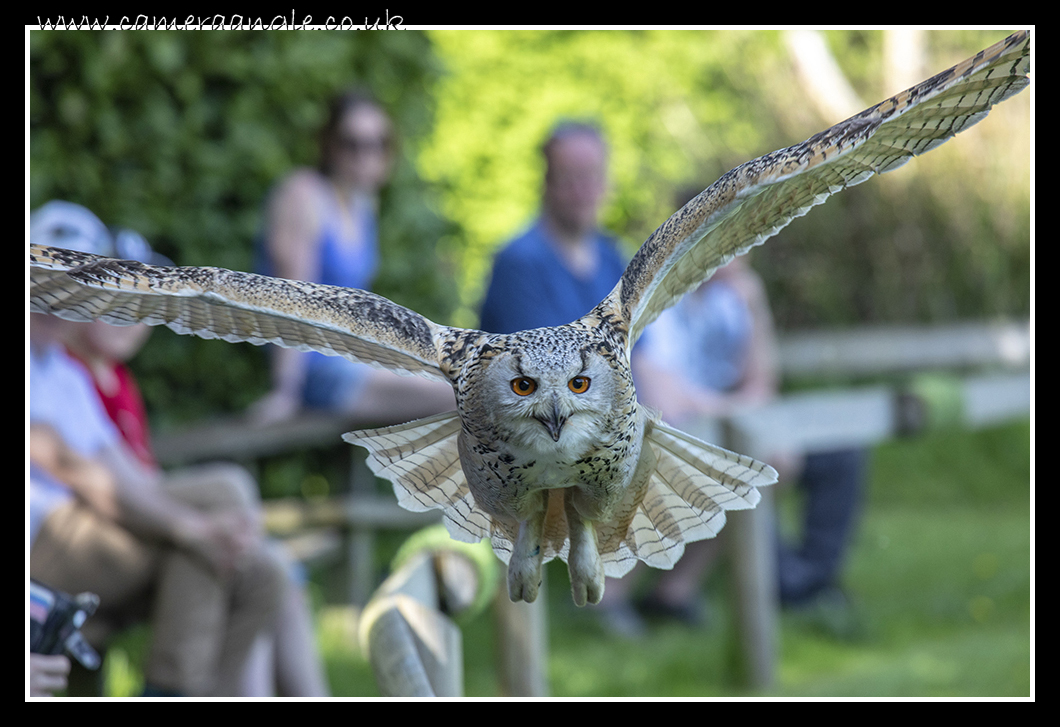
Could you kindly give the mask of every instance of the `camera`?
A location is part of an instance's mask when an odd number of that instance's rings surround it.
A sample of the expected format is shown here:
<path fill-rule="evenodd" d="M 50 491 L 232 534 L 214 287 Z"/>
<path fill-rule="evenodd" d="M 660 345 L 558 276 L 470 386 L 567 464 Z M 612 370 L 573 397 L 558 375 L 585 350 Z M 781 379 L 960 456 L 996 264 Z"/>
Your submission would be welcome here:
<path fill-rule="evenodd" d="M 95 593 L 85 592 L 72 596 L 31 579 L 30 588 L 30 652 L 49 655 L 67 653 L 85 667 L 94 670 L 99 668 L 102 659 L 82 636 L 79 630 L 87 618 L 94 613 L 99 604 L 99 598 Z"/>

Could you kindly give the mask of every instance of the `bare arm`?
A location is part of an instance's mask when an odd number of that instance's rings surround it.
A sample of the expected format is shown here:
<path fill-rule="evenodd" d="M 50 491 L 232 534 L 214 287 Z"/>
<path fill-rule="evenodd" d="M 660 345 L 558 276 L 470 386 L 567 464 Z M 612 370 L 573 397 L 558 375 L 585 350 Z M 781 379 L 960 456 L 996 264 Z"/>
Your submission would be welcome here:
<path fill-rule="evenodd" d="M 54 430 L 46 425 L 32 424 L 30 430 L 30 459 L 36 464 L 66 486 L 89 507 L 105 518 L 115 521 L 141 535 L 162 539 L 200 556 L 218 573 L 230 572 L 258 538 L 256 527 L 250 514 L 236 509 L 222 511 L 202 512 L 172 498 L 162 487 L 161 474 L 144 468 L 120 443 L 105 448 L 98 459 L 86 457 L 71 449 Z"/>
<path fill-rule="evenodd" d="M 38 423 L 30 423 L 30 460 L 56 480 L 66 485 L 78 497 L 101 515 L 110 519 L 118 520 L 122 510 L 114 477 L 102 464 L 82 456 L 70 448 L 50 426 Z"/>
<path fill-rule="evenodd" d="M 724 416 L 741 407 L 759 405 L 772 399 L 778 391 L 779 371 L 774 325 L 763 285 L 756 275 L 737 261 L 732 268 L 720 271 L 743 299 L 752 317 L 751 334 L 743 375 L 734 389 L 722 392 L 704 386 L 684 375 L 681 370 L 656 363 L 649 354 L 635 353 L 633 363 L 637 376 L 638 397 L 641 402 L 660 411 L 664 420 L 672 424 L 702 416 Z"/>
<path fill-rule="evenodd" d="M 287 279 L 311 281 L 317 279 L 318 269 L 317 238 L 321 224 L 317 198 L 319 182 L 309 170 L 295 174 L 279 188 L 269 206 L 267 217 L 266 249 L 273 266 L 273 275 Z M 282 420 L 294 415 L 301 405 L 301 393 L 305 375 L 303 355 L 296 350 L 276 347 L 272 351 L 272 390 L 252 407 L 250 417 L 259 423 L 266 423 Z"/>
<path fill-rule="evenodd" d="M 120 521 L 134 531 L 163 538 L 200 557 L 217 573 L 226 574 L 237 568 L 241 560 L 259 540 L 260 535 L 254 514 L 238 508 L 201 511 L 175 499 L 164 490 L 161 472 L 146 469 L 123 444 L 119 443 L 101 453 L 100 459 L 114 474 L 116 493 L 121 508 Z"/>

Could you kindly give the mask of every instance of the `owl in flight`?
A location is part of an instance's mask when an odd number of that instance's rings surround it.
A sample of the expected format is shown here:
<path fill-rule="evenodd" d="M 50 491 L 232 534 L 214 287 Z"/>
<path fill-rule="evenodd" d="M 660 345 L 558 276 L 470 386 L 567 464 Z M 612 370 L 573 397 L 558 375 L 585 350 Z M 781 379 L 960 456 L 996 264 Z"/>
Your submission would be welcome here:
<path fill-rule="evenodd" d="M 585 316 L 566 325 L 502 335 L 440 325 L 373 293 L 212 268 L 156 267 L 31 244 L 31 311 L 82 321 L 96 319 L 119 325 L 144 322 L 199 336 L 312 350 L 445 381 L 454 387 L 458 410 L 397 426 L 352 432 L 343 438 L 370 450 L 369 463 L 376 474 L 392 481 L 401 506 L 416 512 L 440 507 L 452 537 L 472 543 L 488 536 L 498 557 L 507 562 L 510 599 L 532 601 L 537 597 L 543 563 L 558 556 L 567 562 L 575 603 L 599 602 L 606 576 L 621 577 L 639 560 L 658 568 L 670 568 L 682 556 L 685 543 L 715 536 L 724 524 L 726 510 L 752 508 L 760 497 L 756 488 L 776 482 L 776 472 L 765 464 L 696 439 L 669 426 L 637 402 L 629 353 L 646 326 L 666 308 L 710 277 L 714 271 L 841 190 L 898 167 L 981 120 L 993 106 L 1029 85 L 1029 33 L 1023 30 L 946 71 L 796 145 L 760 157 L 731 170 L 668 219 L 641 247 L 610 294 Z"/>

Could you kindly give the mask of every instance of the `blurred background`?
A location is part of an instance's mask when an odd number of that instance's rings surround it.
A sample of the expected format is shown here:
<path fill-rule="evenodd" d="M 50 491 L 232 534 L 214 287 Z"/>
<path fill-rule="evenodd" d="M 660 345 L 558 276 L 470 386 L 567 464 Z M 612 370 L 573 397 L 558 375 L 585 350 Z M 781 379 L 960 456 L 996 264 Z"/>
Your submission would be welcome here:
<path fill-rule="evenodd" d="M 623 239 L 628 255 L 678 206 L 686 189 L 701 189 L 740 162 L 797 142 L 986 48 L 1011 29 L 928 31 L 827 31 L 811 36 L 785 31 L 753 31 L 49 32 L 29 32 L 29 209 L 58 198 L 86 205 L 108 224 L 133 227 L 175 263 L 250 270 L 264 202 L 272 185 L 295 167 L 316 163 L 316 134 L 331 96 L 350 85 L 370 88 L 394 118 L 401 141 L 399 164 L 383 195 L 380 222 L 382 258 L 376 291 L 441 323 L 474 327 L 494 251 L 536 215 L 542 184 L 541 143 L 558 117 L 595 118 L 609 137 L 611 186 L 603 223 Z M 866 516 L 851 555 L 848 583 L 864 604 L 866 629 L 857 640 L 831 638 L 796 622 L 784 622 L 777 693 L 816 695 L 1027 695 L 1031 682 L 1030 513 L 1031 425 L 1025 420 L 974 432 L 953 427 L 876 448 Z M 779 331 L 846 330 L 872 324 L 1026 320 L 1031 316 L 1031 87 L 994 110 L 985 122 L 901 170 L 839 194 L 753 252 L 750 261 L 765 283 Z M 617 643 L 578 625 L 561 574 L 553 610 L 551 676 L 555 695 L 704 696 L 735 693 L 726 680 L 724 622 L 691 635 L 675 627 L 654 632 L 650 649 Z M 158 432 L 215 416 L 240 413 L 269 388 L 264 350 L 160 332 L 132 363 Z M 372 694 L 372 679 L 363 661 L 322 616 L 320 628 L 335 695 Z M 466 628 L 467 694 L 493 695 L 489 636 Z M 277 464 L 261 475 L 264 494 L 292 494 L 315 465 L 300 459 Z M 788 382 L 799 387 L 837 382 Z"/>

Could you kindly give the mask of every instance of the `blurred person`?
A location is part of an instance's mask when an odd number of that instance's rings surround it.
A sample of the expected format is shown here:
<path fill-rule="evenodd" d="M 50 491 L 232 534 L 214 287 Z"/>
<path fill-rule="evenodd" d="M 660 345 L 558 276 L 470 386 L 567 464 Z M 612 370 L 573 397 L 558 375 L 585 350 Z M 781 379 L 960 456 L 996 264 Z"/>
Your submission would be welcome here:
<path fill-rule="evenodd" d="M 634 369 L 640 401 L 660 411 L 664 421 L 679 427 L 692 418 L 729 416 L 744 408 L 764 405 L 776 397 L 779 385 L 779 365 L 772 317 L 763 283 L 743 255 L 718 270 L 713 277 L 664 312 L 647 330 Z M 837 585 L 843 555 L 855 520 L 865 475 L 865 451 L 852 450 L 820 453 L 772 452 L 763 457 L 778 470 L 780 482 L 796 482 L 805 494 L 800 543 L 791 544 L 776 531 L 777 592 L 783 607 L 844 607 L 845 599 Z M 641 613 L 675 619 L 692 625 L 702 623 L 705 615 L 699 597 L 700 586 L 724 544 L 724 530 L 717 538 L 688 544 L 684 555 L 671 571 L 662 571 L 648 595 L 638 603 Z M 614 601 L 603 603 L 604 609 L 614 605 L 613 619 L 621 616 L 633 625 L 636 617 L 621 605 L 632 585 L 632 578 L 614 590 Z"/>
<path fill-rule="evenodd" d="M 743 407 L 763 405 L 775 398 L 779 385 L 779 367 L 775 331 L 763 283 L 747 262 L 747 256 L 740 256 L 717 270 L 711 278 L 662 313 L 644 332 L 638 390 L 644 402 L 662 411 L 664 420 L 673 425 L 697 417 L 727 415 Z"/>
<path fill-rule="evenodd" d="M 146 695 L 237 695 L 253 642 L 274 617 L 286 590 L 282 564 L 263 542 L 252 480 L 236 467 L 223 471 L 223 476 L 165 477 L 135 456 L 103 409 L 87 370 L 65 352 L 62 341 L 82 325 L 35 313 L 30 316 L 29 398 L 30 440 L 30 575 L 68 592 L 92 591 L 101 597 L 100 608 L 81 630 L 88 641 L 102 650 L 114 633 L 130 623 L 147 620 L 153 629 L 145 673 Z M 36 212 L 31 220 L 32 240 L 94 252 L 111 239 L 108 231 L 91 212 L 71 203 L 53 202 Z"/>
<path fill-rule="evenodd" d="M 146 410 L 135 379 L 127 363 L 145 344 L 152 330 L 146 325 L 116 326 L 99 321 L 82 323 L 66 322 L 63 342 L 68 352 L 86 368 L 103 408 L 130 450 L 148 471 L 161 472 L 152 448 Z M 305 589 L 304 575 L 296 563 L 291 562 L 280 545 L 270 541 L 276 557 L 286 563 L 293 582 L 287 589 L 275 623 L 257 638 L 239 696 L 328 696 L 328 687 L 316 645 Z M 111 236 L 96 235 L 76 246 L 98 254 L 159 265 L 172 264 L 169 260 L 157 255 L 143 237 L 130 229 L 110 230 Z M 233 464 L 217 463 L 161 473 L 164 486 L 174 482 L 187 486 L 212 486 L 219 482 L 228 482 L 225 486 L 250 489 L 256 501 L 258 487 L 244 469 Z M 85 208 L 77 209 L 65 204 L 59 209 L 45 205 L 36 217 L 35 239 L 41 240 L 69 227 L 71 214 L 95 217 Z M 72 244 L 71 240 L 58 239 L 53 242 Z"/>
<path fill-rule="evenodd" d="M 607 191 L 607 146 L 601 131 L 589 123 L 563 122 L 554 128 L 542 148 L 546 169 L 540 214 L 527 230 L 504 246 L 495 258 L 490 282 L 481 310 L 480 328 L 491 333 L 509 333 L 533 328 L 566 324 L 587 313 L 605 297 L 620 279 L 626 264 L 614 238 L 599 230 L 599 216 Z"/>
<path fill-rule="evenodd" d="M 101 651 L 115 632 L 133 621 L 147 620 L 152 626 L 152 642 L 145 671 L 146 694 L 235 695 L 252 642 L 274 616 L 284 588 L 282 566 L 264 549 L 246 492 L 222 482 L 168 483 L 166 487 L 130 453 L 99 404 L 85 370 L 57 345 L 65 321 L 32 313 L 30 371 L 30 575 L 69 592 L 92 591 L 100 596 L 101 606 L 83 628 L 84 637 Z"/>
<path fill-rule="evenodd" d="M 379 191 L 388 181 L 394 158 L 394 130 L 386 111 L 371 97 L 354 90 L 334 99 L 320 137 L 319 167 L 298 169 L 280 182 L 268 201 L 265 217 L 263 261 L 259 264 L 260 272 L 284 278 L 370 290 L 378 264 L 377 208 Z M 406 376 L 333 356 L 272 347 L 272 390 L 250 408 L 251 419 L 262 424 L 288 419 L 304 407 L 360 414 L 365 420 L 381 424 L 398 423 L 455 408 L 455 398 L 448 383 Z"/>
<path fill-rule="evenodd" d="M 679 427 L 696 418 L 728 416 L 745 407 L 761 406 L 777 396 L 779 375 L 774 328 L 762 280 L 751 270 L 746 257 L 738 257 L 715 273 L 713 277 L 666 310 L 645 331 L 633 369 L 640 401 L 659 411 L 664 422 Z M 700 584 L 721 551 L 725 534 L 724 530 L 715 538 L 686 544 L 685 553 L 672 570 L 660 572 L 647 596 L 636 605 L 642 614 L 674 619 L 694 626 L 703 622 L 704 614 L 699 595 Z M 601 606 L 606 621 L 618 631 L 638 634 L 644 629 L 628 598 L 636 579 L 629 577 L 609 592 Z M 792 476 L 799 465 L 799 458 L 783 453 L 773 453 L 764 458 L 779 471 L 781 483 Z"/>
<path fill-rule="evenodd" d="M 317 652 L 311 616 L 305 591 L 305 578 L 297 564 L 290 561 L 280 544 L 268 541 L 277 551 L 277 557 L 285 561 L 291 580 L 276 620 L 258 639 L 252 654 L 240 696 L 328 696 L 328 688 L 321 660 Z M 71 323 L 64 339 L 70 353 L 85 366 L 108 415 L 119 430 L 125 442 L 146 468 L 159 469 L 151 445 L 146 411 L 135 380 L 125 362 L 139 350 L 149 334 L 149 328 L 142 324 L 121 327 L 95 321 L 87 323 Z M 190 481 L 249 480 L 250 475 L 236 465 L 219 463 L 165 472 L 166 483 L 176 480 Z"/>

